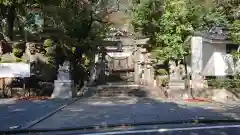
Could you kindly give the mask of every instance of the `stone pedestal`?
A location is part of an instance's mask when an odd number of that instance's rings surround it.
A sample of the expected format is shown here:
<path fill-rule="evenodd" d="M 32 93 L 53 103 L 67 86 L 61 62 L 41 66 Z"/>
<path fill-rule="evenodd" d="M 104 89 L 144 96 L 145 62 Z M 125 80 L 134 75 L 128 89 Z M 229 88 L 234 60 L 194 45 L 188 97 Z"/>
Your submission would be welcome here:
<path fill-rule="evenodd" d="M 59 98 L 63 99 L 75 97 L 76 95 L 76 90 L 74 88 L 73 84 L 74 84 L 72 80 L 69 79 L 71 78 L 70 75 L 69 71 L 70 67 L 70 63 L 66 61 L 65 61 L 63 65 L 63 66 L 60 67 L 58 71 L 58 75 L 57 77 L 58 79 L 54 81 L 54 90 L 51 96 L 51 98 Z"/>
<path fill-rule="evenodd" d="M 76 92 L 73 87 L 73 81 L 71 80 L 55 80 L 54 83 L 54 90 L 51 96 L 51 98 L 59 98 L 64 99 L 71 98 L 75 96 L 76 96 Z"/>

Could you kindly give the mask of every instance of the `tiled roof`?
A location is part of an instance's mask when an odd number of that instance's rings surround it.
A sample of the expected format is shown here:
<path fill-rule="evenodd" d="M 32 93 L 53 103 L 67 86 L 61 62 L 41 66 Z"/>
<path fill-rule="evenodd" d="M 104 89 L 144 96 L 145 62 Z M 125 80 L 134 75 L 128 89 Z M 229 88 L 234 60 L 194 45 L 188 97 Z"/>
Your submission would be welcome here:
<path fill-rule="evenodd" d="M 213 40 L 229 40 L 228 35 L 228 30 L 224 27 L 215 27 L 211 28 L 209 31 L 201 32 L 196 32 L 195 35 L 201 36 L 208 39 Z"/>

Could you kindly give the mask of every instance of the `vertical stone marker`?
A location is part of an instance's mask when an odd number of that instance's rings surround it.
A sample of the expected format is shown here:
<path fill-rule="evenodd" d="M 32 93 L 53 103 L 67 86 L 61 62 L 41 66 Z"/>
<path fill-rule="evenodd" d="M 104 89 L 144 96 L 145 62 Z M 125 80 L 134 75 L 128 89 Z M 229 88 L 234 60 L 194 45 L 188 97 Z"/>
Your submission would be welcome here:
<path fill-rule="evenodd" d="M 70 65 L 68 61 L 65 61 L 63 65 L 59 68 L 58 73 L 57 80 L 54 81 L 54 90 L 51 96 L 51 98 L 57 98 L 64 99 L 71 98 L 75 96 L 76 96 L 76 92 L 74 88 L 73 87 L 73 82 L 70 77 Z"/>
<path fill-rule="evenodd" d="M 191 52 L 192 56 L 191 63 L 192 70 L 191 68 L 192 74 L 192 89 L 195 90 L 199 90 L 203 88 L 203 78 L 201 74 L 202 72 L 202 60 L 203 62 L 202 57 L 203 57 L 202 55 L 202 51 L 203 41 L 202 37 L 192 37 L 191 40 Z"/>
<path fill-rule="evenodd" d="M 138 47 L 134 48 L 138 50 L 135 52 L 134 59 L 134 80 L 136 84 L 139 84 L 140 82 L 140 75 L 139 74 L 140 70 L 139 63 L 140 59 L 139 61 L 140 53 L 140 52 L 138 48 L 136 48 Z"/>

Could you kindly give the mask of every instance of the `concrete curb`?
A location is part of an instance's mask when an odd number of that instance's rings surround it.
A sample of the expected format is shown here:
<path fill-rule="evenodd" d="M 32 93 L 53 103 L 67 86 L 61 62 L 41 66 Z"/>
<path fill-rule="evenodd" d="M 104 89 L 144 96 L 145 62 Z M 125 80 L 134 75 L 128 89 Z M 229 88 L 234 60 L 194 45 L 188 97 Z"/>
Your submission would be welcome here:
<path fill-rule="evenodd" d="M 79 100 L 79 98 L 75 98 L 77 99 L 74 99 L 71 101 L 65 104 L 50 112 L 39 118 L 38 118 L 35 120 L 23 125 L 23 126 L 18 127 L 18 128 L 23 129 L 25 129 L 30 128 L 46 119 L 51 116 L 60 111 L 67 106 L 70 105 Z"/>

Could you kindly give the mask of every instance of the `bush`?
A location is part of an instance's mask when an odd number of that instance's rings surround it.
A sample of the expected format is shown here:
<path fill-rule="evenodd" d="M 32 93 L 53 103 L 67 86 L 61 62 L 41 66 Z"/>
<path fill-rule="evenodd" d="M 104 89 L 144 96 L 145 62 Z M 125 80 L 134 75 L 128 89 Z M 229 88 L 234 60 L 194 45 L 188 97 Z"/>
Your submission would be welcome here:
<path fill-rule="evenodd" d="M 208 84 L 208 87 L 211 88 L 218 88 L 216 89 L 221 88 L 230 89 L 228 90 L 236 89 L 240 88 L 240 79 L 209 79 L 211 80 L 207 80 Z"/>
<path fill-rule="evenodd" d="M 52 46 L 50 47 L 49 47 L 45 49 L 46 51 L 46 55 L 54 57 L 55 55 L 56 57 L 56 46 Z"/>
<path fill-rule="evenodd" d="M 161 81 L 161 86 L 164 87 L 168 86 L 169 80 L 168 78 L 163 78 L 159 81 Z"/>
<path fill-rule="evenodd" d="M 13 44 L 13 48 L 24 50 L 26 49 L 26 45 L 25 42 L 16 42 Z"/>
<path fill-rule="evenodd" d="M 46 48 L 51 47 L 53 45 L 54 41 L 51 39 L 46 39 L 44 42 L 43 47 Z"/>
<path fill-rule="evenodd" d="M 23 50 L 15 48 L 14 47 L 13 52 L 14 56 L 20 58 L 21 58 L 23 54 Z"/>
<path fill-rule="evenodd" d="M 16 62 L 25 62 L 25 60 L 21 58 L 16 58 Z"/>
<path fill-rule="evenodd" d="M 156 75 L 168 75 L 168 72 L 164 69 L 159 69 L 156 71 Z"/>

